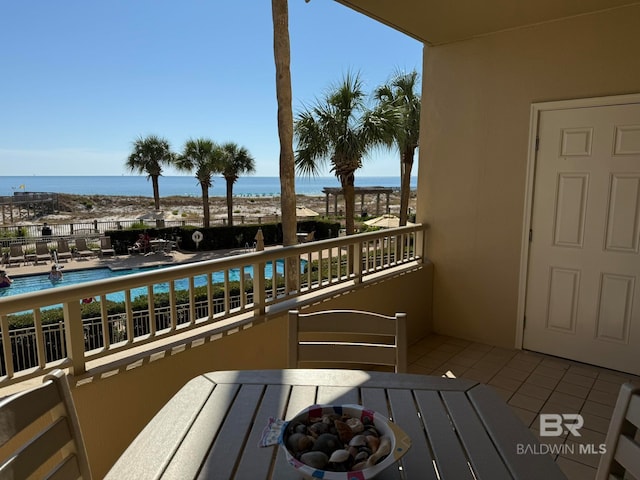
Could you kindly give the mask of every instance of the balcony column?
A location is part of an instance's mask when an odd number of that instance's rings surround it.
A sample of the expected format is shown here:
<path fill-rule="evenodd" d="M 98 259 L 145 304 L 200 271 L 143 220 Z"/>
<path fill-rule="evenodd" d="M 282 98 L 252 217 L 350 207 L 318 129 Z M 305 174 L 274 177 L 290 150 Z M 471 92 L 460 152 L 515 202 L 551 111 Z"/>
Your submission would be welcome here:
<path fill-rule="evenodd" d="M 253 264 L 253 292 L 254 316 L 262 316 L 265 312 L 265 268 L 266 264 L 264 262 L 261 262 Z M 259 228 L 255 236 L 256 244 L 256 251 L 264 251 L 264 236 L 261 228 Z M 273 271 L 272 280 L 272 287 L 276 281 L 276 275 Z M 275 295 L 275 285 L 274 287 L 274 297 Z"/>
<path fill-rule="evenodd" d="M 69 371 L 71 375 L 78 375 L 84 373 L 86 369 L 84 354 L 85 349 L 84 336 L 84 332 L 81 313 L 81 307 L 80 302 L 75 301 L 63 303 L 63 308 L 65 331 L 67 355 L 70 362 L 69 367 Z"/>

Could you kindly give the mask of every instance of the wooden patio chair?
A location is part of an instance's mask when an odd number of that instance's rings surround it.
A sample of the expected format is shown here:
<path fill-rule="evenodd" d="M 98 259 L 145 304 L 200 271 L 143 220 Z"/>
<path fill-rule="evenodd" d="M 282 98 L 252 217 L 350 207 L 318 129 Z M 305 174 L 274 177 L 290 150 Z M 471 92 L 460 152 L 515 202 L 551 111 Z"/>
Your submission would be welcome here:
<path fill-rule="evenodd" d="M 82 238 L 76 238 L 75 241 L 76 251 L 76 255 L 77 255 L 82 258 L 85 257 L 90 257 L 94 255 L 94 252 L 90 250 L 87 246 L 86 241 L 86 239 Z"/>
<path fill-rule="evenodd" d="M 324 366 L 333 364 L 382 365 L 393 368 L 396 373 L 407 372 L 406 313 L 397 313 L 392 317 L 370 312 L 351 310 L 332 310 L 303 314 L 295 310 L 289 312 L 288 345 L 288 364 L 290 368 L 313 365 Z"/>
<path fill-rule="evenodd" d="M 0 460 L 0 478 L 15 478 L 90 479 L 91 475 L 84 443 L 79 423 L 66 376 L 61 370 L 55 370 L 44 378 L 44 384 L 4 398 L 0 402 L 0 445 L 3 456 Z"/>
<path fill-rule="evenodd" d="M 58 239 L 57 243 L 57 247 L 55 256 L 58 262 L 59 261 L 63 260 L 68 261 L 72 259 L 72 254 L 66 239 Z"/>
<path fill-rule="evenodd" d="M 102 255 L 108 255 L 115 256 L 116 254 L 115 250 L 112 246 L 110 237 L 106 236 L 107 237 L 100 237 L 101 250 L 100 250 Z"/>
<path fill-rule="evenodd" d="M 633 478 L 640 478 L 640 385 L 635 385 L 631 383 L 624 383 L 621 388 L 612 416 L 605 441 L 606 451 L 601 457 L 596 475 L 596 480 L 629 478 L 629 474 Z"/>
<path fill-rule="evenodd" d="M 36 244 L 36 251 L 34 265 L 42 261 L 46 262 L 51 260 L 51 253 L 49 249 L 47 241 L 37 241 Z"/>
<path fill-rule="evenodd" d="M 8 265 L 16 263 L 18 264 L 25 263 L 26 260 L 24 252 L 22 248 L 22 245 L 18 244 L 11 244 L 9 254 L 8 261 Z"/>

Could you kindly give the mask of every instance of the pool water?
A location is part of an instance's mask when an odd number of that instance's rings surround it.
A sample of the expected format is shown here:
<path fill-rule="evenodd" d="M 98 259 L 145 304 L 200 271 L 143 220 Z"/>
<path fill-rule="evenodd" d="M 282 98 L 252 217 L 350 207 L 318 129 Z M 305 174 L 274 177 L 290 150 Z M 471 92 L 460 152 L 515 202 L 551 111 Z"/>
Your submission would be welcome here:
<path fill-rule="evenodd" d="M 136 269 L 120 270 L 112 270 L 108 268 L 102 268 L 70 271 L 66 272 L 63 270 L 64 277 L 61 281 L 53 282 L 49 280 L 48 273 L 14 278 L 11 286 L 7 288 L 0 288 L 0 298 L 26 293 L 30 293 L 52 288 L 79 284 L 103 279 L 114 278 L 126 275 L 151 271 L 166 267 L 159 266 Z M 176 290 L 186 290 L 190 287 L 187 277 L 174 281 Z M 207 275 L 200 275 L 193 278 L 196 287 L 207 286 Z M 107 299 L 118 302 L 124 301 L 124 292 L 116 292 L 107 295 Z M 169 291 L 169 283 L 154 284 L 154 293 L 163 293 Z M 229 274 L 229 281 L 240 281 L 240 269 L 230 269 Z M 132 298 L 147 294 L 147 287 L 142 287 L 131 290 Z M 213 283 L 224 283 L 224 273 L 220 271 L 212 274 Z M 276 263 L 276 271 L 279 275 L 284 273 L 284 261 L 279 259 Z M 265 267 L 265 277 L 268 279 L 272 278 L 272 263 L 268 262 Z M 243 271 L 253 277 L 253 270 L 251 266 L 246 266 Z M 306 261 L 301 259 L 301 271 L 305 269 Z"/>

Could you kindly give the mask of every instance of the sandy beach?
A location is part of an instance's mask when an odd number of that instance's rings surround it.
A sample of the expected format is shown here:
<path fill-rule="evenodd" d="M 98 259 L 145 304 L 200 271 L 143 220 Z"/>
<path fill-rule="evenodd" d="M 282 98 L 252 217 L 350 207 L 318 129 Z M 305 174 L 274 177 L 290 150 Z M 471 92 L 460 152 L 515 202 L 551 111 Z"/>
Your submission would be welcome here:
<path fill-rule="evenodd" d="M 61 223 L 86 220 L 115 221 L 138 219 L 155 211 L 152 198 L 141 196 L 119 196 L 59 194 L 58 211 L 35 218 L 20 218 L 19 222 L 24 224 L 33 223 Z M 233 216 L 259 217 L 280 215 L 280 196 L 239 197 L 233 199 Z M 191 218 L 201 218 L 203 214 L 202 199 L 198 197 L 183 196 L 161 197 L 160 206 L 165 220 L 183 220 Z M 297 205 L 306 207 L 321 215 L 326 215 L 326 200 L 324 195 L 319 196 L 297 195 Z M 209 199 L 210 210 L 212 219 L 225 219 L 227 215 L 226 198 L 216 196 Z M 365 195 L 364 209 L 371 215 L 375 215 L 377 204 L 376 195 Z M 390 213 L 399 214 L 400 192 L 395 192 L 390 195 L 389 206 Z M 410 208 L 415 211 L 416 198 L 414 191 L 410 200 Z M 386 201 L 383 195 L 380 201 L 381 214 L 385 213 Z M 344 201 L 339 197 L 338 210 L 344 211 Z M 356 201 L 356 212 L 360 213 L 360 197 Z M 332 215 L 334 203 L 331 198 L 329 208 Z"/>

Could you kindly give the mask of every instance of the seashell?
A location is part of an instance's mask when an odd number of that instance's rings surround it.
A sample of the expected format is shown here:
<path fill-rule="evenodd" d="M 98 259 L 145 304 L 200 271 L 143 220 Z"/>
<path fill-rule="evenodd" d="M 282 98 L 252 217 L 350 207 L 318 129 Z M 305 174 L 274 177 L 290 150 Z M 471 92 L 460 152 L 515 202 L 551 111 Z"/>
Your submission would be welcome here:
<path fill-rule="evenodd" d="M 369 457 L 373 452 L 369 447 L 365 446 L 360 446 L 362 447 L 358 447 L 358 450 L 361 452 L 365 452 Z"/>
<path fill-rule="evenodd" d="M 300 458 L 300 461 L 305 464 L 311 467 L 318 469 L 323 470 L 329 461 L 329 458 L 324 452 L 318 451 L 305 452 Z"/>
<path fill-rule="evenodd" d="M 348 444 L 354 435 L 353 431 L 351 429 L 348 424 L 344 422 L 339 420 L 335 420 L 334 425 L 338 436 L 343 443 Z"/>
<path fill-rule="evenodd" d="M 367 465 L 372 466 L 376 464 L 383 458 L 387 456 L 391 451 L 391 440 L 389 436 L 383 435 L 380 439 L 380 444 L 378 449 L 371 455 L 367 461 Z"/>
<path fill-rule="evenodd" d="M 328 424 L 328 425 L 332 425 L 334 421 L 335 420 L 339 418 L 334 414 L 324 414 L 322 417 L 322 422 Z"/>
<path fill-rule="evenodd" d="M 313 439 L 306 435 L 301 433 L 293 433 L 287 440 L 287 446 L 289 450 L 295 453 L 299 453 L 311 449 L 314 443 Z"/>
<path fill-rule="evenodd" d="M 362 422 L 357 418 L 350 418 L 345 421 L 345 422 L 349 427 L 353 433 L 360 433 L 364 431 L 364 426 Z"/>
<path fill-rule="evenodd" d="M 368 467 L 366 460 L 353 465 L 351 468 L 352 471 L 358 471 Z"/>
<path fill-rule="evenodd" d="M 325 433 L 318 436 L 312 448 L 313 451 L 321 451 L 329 456 L 334 451 L 343 447 L 338 437 L 334 435 L 329 433 Z"/>
<path fill-rule="evenodd" d="M 349 453 L 351 457 L 356 457 L 356 456 L 359 452 L 358 448 L 353 446 L 349 446 L 348 449 Z"/>
<path fill-rule="evenodd" d="M 356 463 L 363 462 L 361 461 L 366 461 L 369 457 L 369 453 L 364 451 L 361 451 L 355 456 L 354 461 Z"/>
<path fill-rule="evenodd" d="M 353 437 L 349 443 L 350 446 L 361 447 L 361 446 L 365 446 L 367 444 L 365 435 L 357 435 Z"/>
<path fill-rule="evenodd" d="M 340 450 L 335 450 L 331 455 L 329 459 L 330 464 L 331 463 L 341 463 L 345 462 L 350 458 L 350 454 L 349 451 L 342 449 L 338 449 Z"/>
<path fill-rule="evenodd" d="M 370 435 L 366 436 L 367 445 L 371 450 L 373 452 L 377 451 L 379 447 L 380 441 L 378 437 Z"/>
<path fill-rule="evenodd" d="M 329 431 L 329 425 L 322 422 L 316 422 L 309 427 L 309 432 L 310 432 L 312 436 L 316 437 L 320 435 Z"/>
<path fill-rule="evenodd" d="M 364 435 L 368 436 L 372 436 L 379 437 L 380 435 L 379 433 L 375 428 L 371 427 L 367 427 L 363 432 Z"/>

